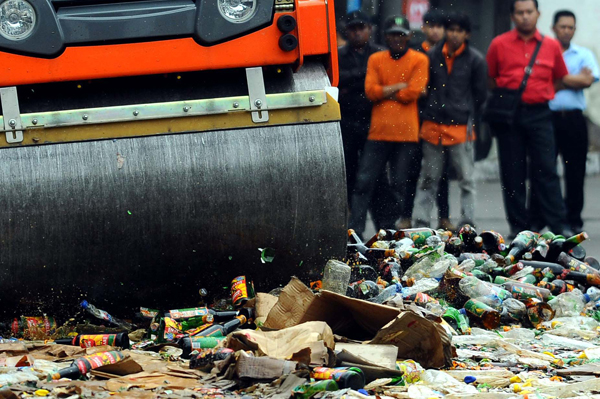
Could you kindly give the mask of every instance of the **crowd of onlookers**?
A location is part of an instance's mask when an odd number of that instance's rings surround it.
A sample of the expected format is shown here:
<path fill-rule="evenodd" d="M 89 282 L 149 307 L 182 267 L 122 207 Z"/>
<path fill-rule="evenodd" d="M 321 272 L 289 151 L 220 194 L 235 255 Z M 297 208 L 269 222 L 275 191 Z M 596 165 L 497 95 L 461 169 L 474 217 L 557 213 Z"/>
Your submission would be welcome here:
<path fill-rule="evenodd" d="M 374 44 L 372 20 L 364 13 L 357 10 L 346 17 L 344 33 L 346 44 L 339 48 L 341 126 L 344 145 L 350 213 L 349 226 L 360 235 L 365 229 L 367 212 L 370 211 L 377 228 L 405 228 L 430 226 L 433 207 L 437 204 L 438 214 L 437 228 L 456 230 L 449 217 L 448 178 L 456 179 L 460 188 L 460 209 L 459 224 L 474 224 L 475 212 L 474 148 L 484 122 L 497 140 L 504 204 L 512 236 L 525 229 L 541 230 L 546 227 L 558 234 L 568 235 L 583 228 L 584 180 L 588 144 L 583 91 L 600 78 L 598 66 L 591 52 L 572 43 L 576 25 L 576 15 L 566 10 L 555 13 L 553 30 L 557 38 L 545 37 L 536 29 L 539 13 L 537 0 L 511 0 L 511 17 L 515 29 L 494 38 L 485 56 L 470 45 L 471 21 L 466 14 L 432 9 L 424 15 L 422 29 L 425 39 L 422 43 L 414 43 L 408 20 L 402 15 L 387 18 L 380 27 L 386 47 Z M 559 152 L 565 165 L 566 192 L 563 201 L 556 163 Z"/>

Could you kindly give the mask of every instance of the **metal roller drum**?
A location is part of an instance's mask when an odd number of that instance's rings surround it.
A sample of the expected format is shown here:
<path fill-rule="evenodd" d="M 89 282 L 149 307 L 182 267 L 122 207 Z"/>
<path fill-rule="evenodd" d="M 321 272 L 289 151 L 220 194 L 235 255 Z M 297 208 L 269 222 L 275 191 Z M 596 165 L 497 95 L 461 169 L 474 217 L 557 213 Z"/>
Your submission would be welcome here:
<path fill-rule="evenodd" d="M 238 274 L 252 275 L 258 288 L 268 289 L 285 282 L 293 275 L 306 275 L 310 270 L 321 269 L 329 257 L 343 257 L 346 238 L 346 191 L 342 144 L 338 122 L 190 133 L 1 149 L 0 182 L 0 315 L 13 318 L 15 310 L 56 312 L 76 306 L 81 298 L 108 309 L 132 309 L 138 306 L 187 306 L 198 301 L 198 289 L 203 287 L 213 294 L 227 285 Z M 295 74 L 294 91 L 322 87 L 326 76 L 322 68 L 306 67 L 303 73 Z M 261 263 L 259 248 L 274 248 L 275 256 L 272 262 Z"/>

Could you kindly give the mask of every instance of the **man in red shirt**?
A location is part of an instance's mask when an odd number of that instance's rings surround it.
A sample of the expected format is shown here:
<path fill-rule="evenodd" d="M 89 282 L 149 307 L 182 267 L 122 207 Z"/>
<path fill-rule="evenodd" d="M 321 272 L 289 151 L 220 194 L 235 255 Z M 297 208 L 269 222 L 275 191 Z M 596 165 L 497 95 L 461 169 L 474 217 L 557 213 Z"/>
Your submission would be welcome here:
<path fill-rule="evenodd" d="M 531 165 L 531 185 L 539 201 L 539 211 L 545 222 L 555 234 L 569 234 L 566 224 L 566 212 L 561 193 L 560 182 L 556 170 L 554 137 L 551 112 L 547 103 L 555 96 L 555 83 L 560 83 L 569 74 L 563 59 L 560 45 L 554 39 L 542 36 L 536 27 L 540 15 L 537 0 L 511 0 L 511 17 L 516 28 L 495 38 L 489 48 L 487 58 L 490 88 L 518 89 L 523 79 L 527 67 L 538 43 L 542 42 L 525 90 L 522 95 L 515 120 L 513 124 L 491 124 L 490 128 L 498 140 L 499 153 L 505 210 L 511 230 L 511 236 L 530 228 L 530 216 L 526 204 L 527 192 L 526 183 L 528 167 L 528 160 Z"/>

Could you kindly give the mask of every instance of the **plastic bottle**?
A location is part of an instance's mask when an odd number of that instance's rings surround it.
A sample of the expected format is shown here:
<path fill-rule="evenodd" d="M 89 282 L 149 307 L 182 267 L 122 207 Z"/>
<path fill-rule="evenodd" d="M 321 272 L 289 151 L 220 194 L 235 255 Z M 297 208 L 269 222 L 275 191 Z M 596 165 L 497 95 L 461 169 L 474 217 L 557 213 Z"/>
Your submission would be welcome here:
<path fill-rule="evenodd" d="M 519 233 L 512 242 L 509 248 L 509 252 L 505 259 L 506 265 L 510 265 L 520 258 L 521 258 L 524 253 L 533 250 L 534 246 L 539 235 L 530 231 L 526 230 Z"/>
<path fill-rule="evenodd" d="M 295 399 L 309 399 L 315 396 L 318 392 L 333 391 L 337 391 L 340 389 L 336 381 L 332 380 L 318 380 L 320 381 L 309 382 L 299 385 L 292 390 L 292 397 Z"/>
<path fill-rule="evenodd" d="M 376 271 L 372 266 L 366 265 L 356 265 L 351 267 L 351 271 L 350 282 L 354 282 L 360 280 L 367 280 L 376 281 L 378 277 L 378 273 Z"/>
<path fill-rule="evenodd" d="M 430 278 L 426 278 L 421 280 L 416 281 L 413 285 L 409 287 L 403 287 L 402 292 L 403 297 L 408 297 L 420 293 L 426 293 L 434 290 L 439 287 L 439 283 L 436 279 Z"/>
<path fill-rule="evenodd" d="M 522 300 L 530 298 L 538 298 L 544 300 L 548 300 L 553 297 L 551 292 L 547 289 L 524 283 L 507 282 L 501 285 L 516 299 Z"/>
<path fill-rule="evenodd" d="M 88 312 L 98 318 L 109 322 L 117 326 L 129 331 L 135 328 L 135 326 L 129 323 L 114 317 L 105 311 L 97 308 L 86 300 L 81 301 L 81 306 Z"/>
<path fill-rule="evenodd" d="M 48 376 L 48 380 L 57 380 L 63 378 L 68 378 L 74 380 L 86 375 L 89 371 L 103 366 L 117 363 L 124 359 L 125 355 L 121 352 L 117 351 L 110 351 L 106 352 L 100 352 L 95 354 L 82 357 L 74 361 L 71 366 L 62 369 L 55 373 Z"/>
<path fill-rule="evenodd" d="M 502 311 L 502 306 L 503 300 L 502 300 L 496 295 L 489 295 L 485 296 L 479 297 L 473 299 L 477 301 L 481 302 L 494 309 L 500 312 Z"/>
<path fill-rule="evenodd" d="M 476 265 L 476 266 L 480 266 L 490 259 L 490 255 L 483 253 L 472 253 L 462 252 L 457 259 L 457 260 L 459 264 L 468 259 L 475 261 Z"/>
<path fill-rule="evenodd" d="M 502 300 L 506 299 L 511 297 L 510 293 L 506 290 L 492 284 L 486 283 L 472 276 L 469 276 L 462 279 L 459 283 L 459 287 L 462 293 L 466 296 L 470 298 L 475 298 L 487 296 L 496 296 Z"/>
<path fill-rule="evenodd" d="M 494 329 L 498 327 L 500 323 L 500 313 L 496 310 L 481 302 L 471 299 L 465 303 L 464 307 L 468 314 L 481 324 L 484 328 L 489 329 Z"/>
<path fill-rule="evenodd" d="M 492 282 L 492 278 L 489 274 L 482 272 L 484 271 L 479 270 L 475 269 L 477 270 L 472 270 L 471 274 L 475 277 L 476 277 L 480 280 L 481 280 L 485 282 Z"/>
<path fill-rule="evenodd" d="M 129 349 L 130 345 L 129 338 L 126 332 L 120 332 L 122 333 L 100 334 L 80 334 L 72 338 L 58 339 L 54 342 L 58 344 L 78 346 L 84 348 L 98 346 L 108 345 L 125 349 Z"/>
<path fill-rule="evenodd" d="M 440 259 L 436 256 L 428 257 L 430 256 L 421 259 L 410 267 L 405 273 L 404 277 L 409 278 L 414 278 L 418 280 L 424 278 L 430 278 L 441 279 L 453 262 L 449 259 Z"/>
<path fill-rule="evenodd" d="M 342 262 L 333 259 L 328 261 L 324 269 L 323 284 L 323 289 L 337 293 L 342 295 L 346 294 L 347 289 L 351 276 L 351 267 Z"/>
<path fill-rule="evenodd" d="M 556 317 L 568 317 L 579 316 L 583 311 L 586 303 L 588 302 L 589 298 L 577 289 L 571 292 L 564 292 L 548 302 L 548 303 L 554 311 Z"/>
<path fill-rule="evenodd" d="M 512 298 L 508 298 L 503 301 L 502 306 L 501 320 L 509 324 L 515 322 L 519 322 L 525 317 L 527 313 L 527 309 L 525 305 L 521 302 L 517 300 Z"/>
<path fill-rule="evenodd" d="M 595 302 L 599 300 L 597 299 L 600 299 L 600 289 L 595 287 L 591 287 L 587 289 L 586 293 L 589 299 L 588 302 L 591 301 Z"/>
<path fill-rule="evenodd" d="M 363 372 L 360 368 L 354 367 L 339 367 L 335 368 L 321 367 L 315 367 L 311 373 L 311 377 L 317 380 L 334 380 L 338 385 L 340 389 L 350 388 L 355 390 L 362 389 L 365 385 L 365 377 Z"/>
<path fill-rule="evenodd" d="M 382 290 L 380 294 L 375 297 L 367 299 L 370 302 L 381 304 L 395 296 L 397 294 L 401 293 L 403 288 L 401 284 L 397 283 L 396 284 L 392 284 L 383 290 Z"/>
<path fill-rule="evenodd" d="M 413 242 L 415 246 L 420 247 L 426 244 L 426 239 L 431 236 L 436 235 L 435 231 L 429 228 L 415 228 L 413 229 L 405 229 L 397 231 L 394 237 L 395 240 L 399 240 L 403 238 L 410 238 Z"/>

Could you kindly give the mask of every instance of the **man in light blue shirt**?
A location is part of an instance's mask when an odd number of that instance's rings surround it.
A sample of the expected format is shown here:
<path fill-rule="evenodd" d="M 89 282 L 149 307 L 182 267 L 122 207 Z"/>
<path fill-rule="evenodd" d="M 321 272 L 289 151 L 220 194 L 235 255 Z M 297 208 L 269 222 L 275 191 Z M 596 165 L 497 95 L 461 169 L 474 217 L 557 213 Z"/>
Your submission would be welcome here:
<path fill-rule="evenodd" d="M 550 108 L 553 112 L 553 116 L 557 150 L 562 155 L 566 188 L 565 202 L 567 210 L 568 222 L 575 233 L 582 231 L 583 225 L 581 214 L 584 204 L 584 185 L 588 147 L 588 136 L 587 121 L 583 115 L 586 105 L 583 90 L 589 87 L 600 79 L 600 73 L 598 65 L 593 54 L 590 50 L 571 43 L 576 29 L 576 17 L 571 11 L 563 10 L 555 13 L 553 29 L 557 39 L 563 48 L 563 55 L 569 74 L 564 80 L 565 87 L 560 87 L 554 100 L 550 101 Z"/>

